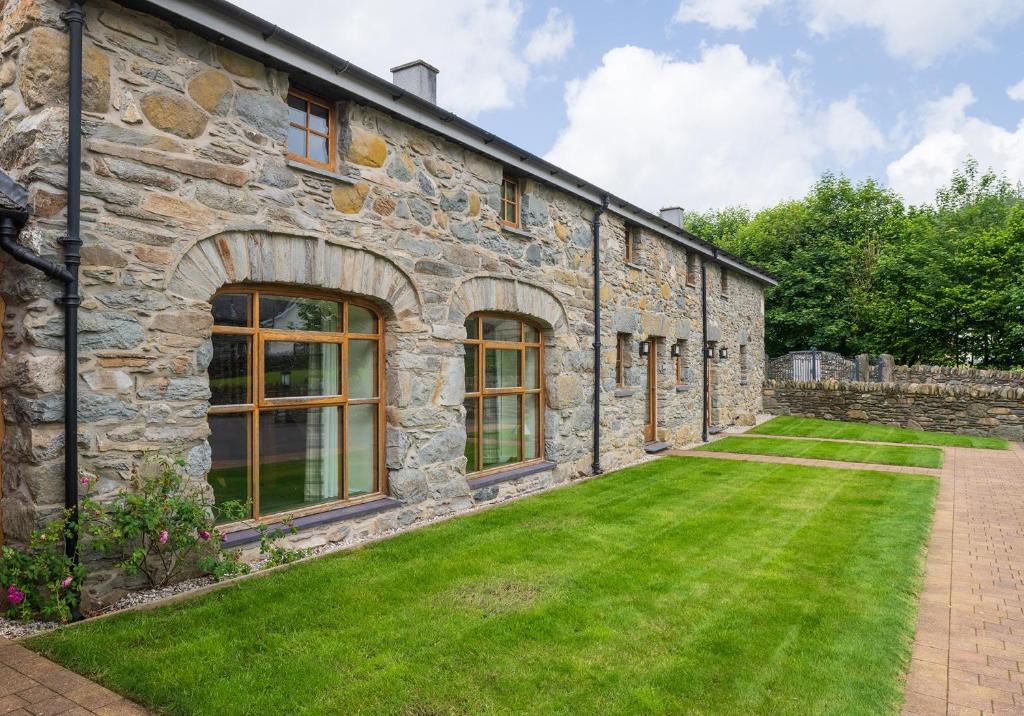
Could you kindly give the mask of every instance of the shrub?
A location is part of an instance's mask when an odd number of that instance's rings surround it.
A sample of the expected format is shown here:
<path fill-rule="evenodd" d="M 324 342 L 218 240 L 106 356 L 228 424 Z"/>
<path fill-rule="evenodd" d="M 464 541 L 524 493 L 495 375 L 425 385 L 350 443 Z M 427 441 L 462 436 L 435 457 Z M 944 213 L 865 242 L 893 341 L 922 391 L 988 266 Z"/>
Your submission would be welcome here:
<path fill-rule="evenodd" d="M 44 527 L 33 531 L 26 547 L 21 549 L 6 545 L 0 551 L 0 586 L 6 613 L 12 619 L 29 620 L 33 618 L 65 622 L 70 620 L 77 603 L 77 595 L 84 573 L 82 565 L 76 565 L 65 553 L 65 540 L 74 535 L 75 525 L 70 521 L 71 511 L 66 509 L 59 518 L 52 521 Z"/>

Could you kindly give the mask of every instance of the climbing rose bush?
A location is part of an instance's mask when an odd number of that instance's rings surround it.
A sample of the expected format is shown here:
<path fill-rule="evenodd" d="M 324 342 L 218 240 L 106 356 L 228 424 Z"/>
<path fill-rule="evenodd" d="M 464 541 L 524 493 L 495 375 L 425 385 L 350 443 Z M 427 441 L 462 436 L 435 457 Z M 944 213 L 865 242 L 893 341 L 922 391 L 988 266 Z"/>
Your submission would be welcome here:
<path fill-rule="evenodd" d="M 65 554 L 65 540 L 73 536 L 75 528 L 69 510 L 65 510 L 58 518 L 31 533 L 28 543 L 21 547 L 6 545 L 0 551 L 0 592 L 5 616 L 14 619 L 25 620 L 36 619 L 65 622 L 70 620 L 77 604 L 77 592 L 85 571 Z"/>

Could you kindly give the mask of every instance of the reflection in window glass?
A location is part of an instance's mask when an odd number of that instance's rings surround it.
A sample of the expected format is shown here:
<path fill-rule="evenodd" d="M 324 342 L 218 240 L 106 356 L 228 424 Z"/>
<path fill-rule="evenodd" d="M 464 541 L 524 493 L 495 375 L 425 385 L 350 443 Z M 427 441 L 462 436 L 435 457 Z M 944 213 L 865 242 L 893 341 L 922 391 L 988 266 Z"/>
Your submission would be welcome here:
<path fill-rule="evenodd" d="M 523 460 L 533 459 L 539 456 L 539 440 L 540 436 L 539 415 L 539 394 L 528 394 L 523 396 L 524 403 L 523 416 L 523 443 L 524 451 Z"/>
<path fill-rule="evenodd" d="M 515 395 L 485 396 L 483 403 L 483 470 L 520 461 L 519 441 L 520 437 L 519 396 Z"/>
<path fill-rule="evenodd" d="M 327 108 L 313 103 L 310 107 L 309 122 L 309 127 L 312 131 L 324 134 L 328 133 L 329 112 Z"/>
<path fill-rule="evenodd" d="M 304 127 L 306 124 L 307 102 L 303 99 L 294 95 L 288 95 L 289 121 Z"/>
<path fill-rule="evenodd" d="M 474 340 L 478 338 L 478 320 L 475 316 L 467 319 L 464 324 L 467 334 L 467 339 Z"/>
<path fill-rule="evenodd" d="M 377 323 L 376 316 L 366 308 L 352 304 L 348 306 L 348 333 L 374 334 L 377 333 Z"/>
<path fill-rule="evenodd" d="M 215 326 L 247 327 L 250 322 L 250 313 L 251 297 L 247 294 L 220 294 L 211 300 L 213 320 Z"/>
<path fill-rule="evenodd" d="M 248 491 L 249 478 L 248 465 L 248 448 L 249 444 L 248 427 L 248 416 L 244 414 L 234 414 L 224 415 L 212 414 L 207 418 L 211 432 L 209 439 L 212 455 L 212 464 L 207 478 L 214 491 L 215 503 L 219 505 L 229 501 L 245 502 L 249 498 Z"/>
<path fill-rule="evenodd" d="M 494 317 L 484 317 L 482 322 L 483 324 L 483 339 L 489 341 L 504 341 L 519 342 L 521 338 L 520 330 L 521 322 L 515 319 Z"/>
<path fill-rule="evenodd" d="M 371 404 L 349 405 L 347 444 L 348 459 L 348 491 L 350 498 L 372 493 L 375 489 L 376 406 Z"/>
<path fill-rule="evenodd" d="M 478 459 L 479 432 L 478 429 L 478 414 L 477 410 L 479 398 L 467 398 L 464 403 L 466 411 L 466 425 L 467 439 L 465 449 L 465 455 L 467 459 L 467 472 L 473 472 L 479 470 Z"/>
<path fill-rule="evenodd" d="M 525 348 L 525 387 L 532 389 L 539 388 L 539 349 L 535 348 Z"/>
<path fill-rule="evenodd" d="M 259 481 L 261 514 L 269 514 L 311 505 L 338 498 L 338 487 L 340 479 L 340 407 L 330 407 L 277 410 L 261 413 L 259 420 L 259 456 L 260 462 Z"/>
<path fill-rule="evenodd" d="M 477 346 L 466 346 L 465 365 L 465 390 L 468 392 L 475 392 L 479 389 L 477 376 L 478 366 L 478 352 L 479 350 Z"/>
<path fill-rule="evenodd" d="M 349 376 L 348 391 L 350 399 L 370 398 L 376 396 L 377 374 L 377 341 L 349 339 Z"/>
<path fill-rule="evenodd" d="M 288 152 L 296 155 L 307 156 L 307 148 L 306 144 L 307 138 L 307 133 L 303 130 L 293 126 L 289 126 L 287 136 L 287 146 Z"/>
<path fill-rule="evenodd" d="M 214 334 L 212 338 L 213 356 L 208 369 L 211 395 L 211 405 L 229 405 L 250 403 L 249 378 L 249 367 L 250 337 L 245 335 L 223 334 Z"/>
<path fill-rule="evenodd" d="M 341 331 L 340 304 L 336 302 L 312 298 L 263 295 L 260 298 L 260 327 L 281 330 L 295 330 L 337 332 Z"/>
<path fill-rule="evenodd" d="M 485 388 L 509 388 L 521 386 L 520 375 L 520 351 L 512 349 L 485 348 Z"/>
<path fill-rule="evenodd" d="M 275 398 L 338 395 L 340 391 L 340 345 L 331 343 L 309 343 L 285 341 L 267 341 L 264 345 L 264 393 L 266 398 Z"/>

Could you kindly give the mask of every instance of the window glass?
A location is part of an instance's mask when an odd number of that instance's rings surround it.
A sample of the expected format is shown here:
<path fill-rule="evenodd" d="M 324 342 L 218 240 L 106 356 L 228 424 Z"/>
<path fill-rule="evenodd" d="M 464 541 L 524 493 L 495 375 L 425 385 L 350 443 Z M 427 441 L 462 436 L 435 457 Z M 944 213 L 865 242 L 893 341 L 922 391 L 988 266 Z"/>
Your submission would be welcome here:
<path fill-rule="evenodd" d="M 250 404 L 249 361 L 251 338 L 245 335 L 225 334 L 214 334 L 212 338 L 213 356 L 208 369 L 211 395 L 211 405 Z"/>
<path fill-rule="evenodd" d="M 535 348 L 525 348 L 525 388 L 539 388 L 539 349 Z"/>
<path fill-rule="evenodd" d="M 520 350 L 507 349 L 485 348 L 485 370 L 484 374 L 485 388 L 512 388 L 521 386 L 520 373 Z"/>
<path fill-rule="evenodd" d="M 484 396 L 483 404 L 483 470 L 520 461 L 519 441 L 520 436 L 519 395 L 502 395 L 500 396 Z"/>
<path fill-rule="evenodd" d="M 478 347 L 474 345 L 472 346 L 466 346 L 465 365 L 465 388 L 466 392 L 478 392 L 477 374 L 478 368 Z"/>
<path fill-rule="evenodd" d="M 295 330 L 337 332 L 341 330 L 340 304 L 332 301 L 310 298 L 267 295 L 260 295 L 260 327 L 284 330 Z"/>
<path fill-rule="evenodd" d="M 311 160 L 321 163 L 327 163 L 329 159 L 328 144 L 328 138 L 313 134 L 310 134 L 308 139 L 309 143 L 308 152 Z"/>
<path fill-rule="evenodd" d="M 329 111 L 327 107 L 315 104 L 311 104 L 309 110 L 309 127 L 312 131 L 324 134 L 328 133 L 329 121 Z"/>
<path fill-rule="evenodd" d="M 248 469 L 249 425 L 248 415 L 242 414 L 231 414 L 225 415 L 211 414 L 208 418 L 211 433 L 209 439 L 212 455 L 212 463 L 208 476 L 208 480 L 214 491 L 215 503 L 219 505 L 229 501 L 245 502 L 248 498 L 249 473 Z"/>
<path fill-rule="evenodd" d="M 538 443 L 541 432 L 539 425 L 539 394 L 527 394 L 522 397 L 524 401 L 523 418 L 523 443 L 524 449 L 523 460 L 529 460 L 538 457 L 540 453 Z"/>
<path fill-rule="evenodd" d="M 475 316 L 467 319 L 464 324 L 467 334 L 467 339 L 473 340 L 478 338 L 478 320 Z"/>
<path fill-rule="evenodd" d="M 465 455 L 467 459 L 467 472 L 474 472 L 480 469 L 477 461 L 478 457 L 478 448 L 480 435 L 478 429 L 478 412 L 479 398 L 467 398 L 464 402 L 464 406 L 466 410 L 466 426 L 467 438 L 465 450 Z"/>
<path fill-rule="evenodd" d="M 287 149 L 289 153 L 301 156 L 307 156 L 307 134 L 305 130 L 293 126 L 289 126 L 287 136 Z"/>
<path fill-rule="evenodd" d="M 348 307 L 348 332 L 352 333 L 373 334 L 377 333 L 377 321 L 375 315 L 367 309 L 356 305 L 350 304 Z"/>
<path fill-rule="evenodd" d="M 349 405 L 347 442 L 348 460 L 348 491 L 350 498 L 372 493 L 375 489 L 376 439 L 376 406 L 372 404 Z"/>
<path fill-rule="evenodd" d="M 489 341 L 500 341 L 519 342 L 521 339 L 521 322 L 515 319 L 495 317 L 484 317 L 482 322 L 483 324 L 483 339 Z"/>
<path fill-rule="evenodd" d="M 220 294 L 211 301 L 213 318 L 215 326 L 248 327 L 250 323 L 250 313 L 251 299 L 248 294 Z"/>
<path fill-rule="evenodd" d="M 287 341 L 266 341 L 264 345 L 263 365 L 264 369 L 264 393 L 266 398 L 275 398 L 340 395 L 340 345 L 332 343 L 311 343 Z"/>
<path fill-rule="evenodd" d="M 305 127 L 306 123 L 307 107 L 307 101 L 295 95 L 289 94 L 287 103 L 289 108 L 289 122 Z"/>
<path fill-rule="evenodd" d="M 532 325 L 524 323 L 523 326 L 523 341 L 529 343 L 538 343 L 540 338 L 539 330 Z"/>
<path fill-rule="evenodd" d="M 350 339 L 349 344 L 349 373 L 348 394 L 350 399 L 370 398 L 376 396 L 377 376 L 377 341 Z"/>
<path fill-rule="evenodd" d="M 260 513 L 265 515 L 337 499 L 340 476 L 340 407 L 331 407 L 277 410 L 261 413 L 259 420 L 259 462 Z"/>

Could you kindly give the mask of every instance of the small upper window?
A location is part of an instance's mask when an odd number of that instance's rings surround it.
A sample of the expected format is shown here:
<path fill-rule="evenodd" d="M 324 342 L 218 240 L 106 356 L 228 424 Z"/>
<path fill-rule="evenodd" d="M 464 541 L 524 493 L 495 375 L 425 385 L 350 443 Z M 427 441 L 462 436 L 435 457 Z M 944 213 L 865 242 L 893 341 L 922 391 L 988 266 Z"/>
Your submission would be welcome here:
<path fill-rule="evenodd" d="M 721 271 L 720 288 L 721 294 L 724 298 L 728 298 L 729 292 L 729 271 L 725 267 L 721 267 Z"/>
<path fill-rule="evenodd" d="M 501 188 L 501 221 L 506 225 L 514 227 L 519 227 L 520 221 L 520 186 L 516 177 L 505 174 L 503 176 Z"/>
<path fill-rule="evenodd" d="M 293 159 L 329 170 L 334 170 L 334 150 L 335 122 L 333 105 L 328 101 L 291 88 L 288 94 L 289 119 L 288 136 L 288 156 Z"/>
<path fill-rule="evenodd" d="M 628 348 L 629 334 L 618 333 L 617 337 L 616 354 L 616 387 L 621 388 L 625 387 L 626 383 L 626 377 L 625 372 L 627 365 L 628 357 Z"/>
<path fill-rule="evenodd" d="M 633 226 L 629 226 L 626 231 L 625 242 L 625 262 L 629 264 L 634 263 L 637 257 L 640 241 L 640 228 Z"/>
<path fill-rule="evenodd" d="M 699 272 L 698 256 L 692 252 L 688 252 L 687 257 L 687 270 L 686 281 L 688 285 L 695 286 L 697 283 L 697 279 Z"/>

